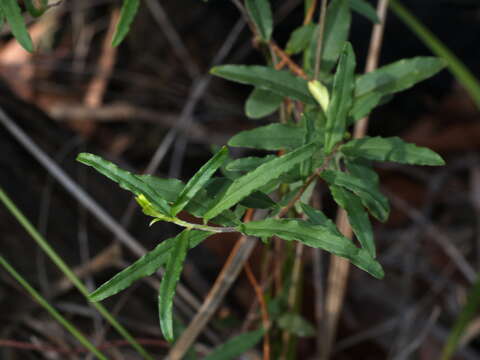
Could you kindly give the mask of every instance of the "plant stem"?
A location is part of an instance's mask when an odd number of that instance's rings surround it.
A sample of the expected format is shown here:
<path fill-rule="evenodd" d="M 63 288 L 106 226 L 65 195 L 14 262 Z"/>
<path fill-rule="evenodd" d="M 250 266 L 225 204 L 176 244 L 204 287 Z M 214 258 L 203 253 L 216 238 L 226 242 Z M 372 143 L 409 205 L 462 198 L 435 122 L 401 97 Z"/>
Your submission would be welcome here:
<path fill-rule="evenodd" d="M 4 257 L 0 255 L 0 265 L 4 267 L 7 272 L 31 295 L 33 299 L 37 302 L 57 321 L 84 346 L 99 359 L 103 360 L 107 360 L 107 357 L 94 346 L 76 327 L 65 318 L 53 307 L 28 283 L 26 279 L 21 276 L 8 262 Z"/>
<path fill-rule="evenodd" d="M 181 220 L 177 218 L 166 218 L 165 221 L 168 221 L 176 224 L 183 227 L 204 231 L 218 233 L 226 233 L 239 232 L 238 228 L 232 227 L 216 227 L 205 225 L 191 223 Z"/>

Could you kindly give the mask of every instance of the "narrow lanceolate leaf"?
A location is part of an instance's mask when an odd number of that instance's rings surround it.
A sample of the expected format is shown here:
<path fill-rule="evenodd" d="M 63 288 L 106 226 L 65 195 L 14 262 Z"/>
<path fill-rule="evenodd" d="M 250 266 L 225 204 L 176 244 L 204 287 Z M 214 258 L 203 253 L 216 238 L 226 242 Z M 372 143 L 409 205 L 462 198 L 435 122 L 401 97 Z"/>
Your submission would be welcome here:
<path fill-rule="evenodd" d="M 334 222 L 326 216 L 323 212 L 312 207 L 304 203 L 301 204 L 302 209 L 309 219 L 309 222 L 315 225 L 321 225 L 327 228 L 331 232 L 339 236 L 342 236 Z"/>
<path fill-rule="evenodd" d="M 203 360 L 233 360 L 237 358 L 248 350 L 254 347 L 262 338 L 264 333 L 263 329 L 258 330 L 242 334 L 235 337 L 223 344 L 214 349 L 213 352 L 206 356 Z"/>
<path fill-rule="evenodd" d="M 253 86 L 271 91 L 281 96 L 290 98 L 314 105 L 315 101 L 309 92 L 306 81 L 293 75 L 292 73 L 284 70 L 276 70 L 270 67 L 262 66 L 228 65 L 222 65 L 211 69 L 212 74 L 232 81 Z"/>
<path fill-rule="evenodd" d="M 334 79 L 331 101 L 327 111 L 327 120 L 325 134 L 325 153 L 331 152 L 335 145 L 343 139 L 344 133 L 346 128 L 347 118 L 351 108 L 353 99 L 353 91 L 355 64 L 356 66 L 355 57 L 351 44 L 347 42 L 344 47 Z"/>
<path fill-rule="evenodd" d="M 228 156 L 228 151 L 227 147 L 224 147 L 219 151 L 206 163 L 198 171 L 188 182 L 185 186 L 175 202 L 172 206 L 171 211 L 172 216 L 176 216 L 189 202 L 197 193 L 210 179 L 217 170 L 224 163 Z"/>
<path fill-rule="evenodd" d="M 361 157 L 369 160 L 382 161 L 387 161 L 415 165 L 421 165 L 440 166 L 446 164 L 440 155 L 429 149 L 424 147 L 419 147 L 414 144 L 405 142 L 401 139 L 397 137 L 390 137 L 386 138 L 380 137 L 364 137 L 366 138 L 352 140 L 341 147 L 341 151 L 346 155 L 354 157 Z"/>
<path fill-rule="evenodd" d="M 21 10 L 18 4 L 18 0 L 0 0 L 0 7 L 1 13 L 5 16 L 6 20 L 10 25 L 11 31 L 16 39 L 22 46 L 26 51 L 33 52 L 33 44 L 22 16 Z"/>
<path fill-rule="evenodd" d="M 324 41 L 321 70 L 325 73 L 329 73 L 334 67 L 342 51 L 345 42 L 347 41 L 349 33 L 351 21 L 351 14 L 348 0 L 332 0 L 328 8 L 326 18 Z M 314 48 L 310 51 L 311 63 L 314 63 L 316 43 L 316 39 L 314 37 L 311 47 Z"/>
<path fill-rule="evenodd" d="M 121 9 L 119 22 L 118 22 L 114 36 L 113 35 L 112 46 L 118 46 L 124 39 L 128 33 L 130 29 L 130 25 L 131 25 L 139 8 L 140 0 L 123 0 L 123 4 Z"/>
<path fill-rule="evenodd" d="M 254 119 L 258 119 L 269 115 L 276 111 L 280 106 L 283 100 L 283 97 L 269 90 L 259 88 L 255 88 L 250 95 L 245 104 L 245 112 L 248 117 Z"/>
<path fill-rule="evenodd" d="M 88 153 L 80 153 L 77 157 L 77 161 L 92 167 L 107 177 L 116 182 L 124 189 L 130 191 L 136 195 L 144 195 L 149 202 L 153 204 L 156 209 L 163 214 L 169 216 L 169 206 L 166 200 L 161 197 L 158 193 L 139 177 L 127 171 L 120 168 L 116 165 L 96 155 Z"/>
<path fill-rule="evenodd" d="M 170 203 L 172 203 L 176 200 L 183 189 L 185 185 L 182 181 L 172 178 L 161 178 L 151 175 L 137 175 L 137 177 L 148 185 L 165 200 Z"/>
<path fill-rule="evenodd" d="M 348 172 L 354 176 L 360 178 L 367 179 L 371 183 L 378 189 L 380 184 L 379 177 L 376 171 L 373 169 L 372 162 L 368 160 L 360 158 L 347 158 L 345 162 Z"/>
<path fill-rule="evenodd" d="M 246 0 L 245 3 L 247 11 L 255 26 L 262 41 L 266 42 L 270 41 L 271 36 L 273 29 L 273 18 L 269 0 Z"/>
<path fill-rule="evenodd" d="M 266 150 L 270 150 L 293 149 L 297 148 L 303 144 L 303 140 L 305 136 L 305 131 L 302 127 L 295 125 L 281 124 L 277 123 L 255 128 L 251 130 L 241 131 L 230 139 L 228 143 L 229 146 L 240 147 L 245 147 Z"/>
<path fill-rule="evenodd" d="M 350 6 L 353 10 L 370 20 L 374 23 L 379 23 L 379 19 L 375 9 L 371 4 L 364 0 L 349 0 Z"/>
<path fill-rule="evenodd" d="M 357 121 L 369 115 L 373 109 L 380 105 L 384 97 L 385 96 L 380 93 L 371 92 L 359 97 L 354 98 L 352 107 L 350 111 L 348 125 L 352 124 Z"/>
<path fill-rule="evenodd" d="M 308 47 L 311 42 L 317 28 L 314 24 L 307 24 L 309 25 L 304 25 L 300 27 L 293 31 L 287 43 L 285 51 L 288 54 L 297 54 L 303 51 Z"/>
<path fill-rule="evenodd" d="M 326 170 L 322 172 L 321 177 L 331 185 L 335 185 L 343 187 L 351 191 L 358 196 L 365 207 L 369 209 L 370 213 L 380 221 L 385 222 L 388 218 L 390 209 L 388 199 L 378 191 L 378 189 L 373 182 L 368 179 L 356 177 L 351 174 L 347 174 L 339 171 Z"/>
<path fill-rule="evenodd" d="M 445 63 L 441 59 L 434 57 L 416 57 L 411 59 L 404 59 L 382 67 L 372 72 L 359 76 L 356 81 L 355 86 L 355 96 L 360 97 L 366 94 L 374 92 L 386 95 L 405 90 L 422 81 L 436 74 L 445 67 Z"/>
<path fill-rule="evenodd" d="M 166 268 L 160 286 L 158 300 L 160 324 L 163 335 L 168 342 L 172 342 L 174 340 L 172 315 L 173 309 L 173 299 L 175 294 L 175 290 L 183 268 L 183 264 L 186 256 L 189 245 L 190 233 L 189 229 L 182 231 L 175 239 L 174 246 L 170 253 Z"/>
<path fill-rule="evenodd" d="M 229 163 L 226 167 L 227 170 L 232 171 L 247 172 L 251 171 L 255 169 L 259 166 L 277 157 L 274 155 L 268 155 L 264 157 L 247 157 L 234 160 Z"/>
<path fill-rule="evenodd" d="M 348 218 L 353 231 L 363 248 L 365 248 L 372 258 L 376 257 L 375 243 L 374 243 L 372 227 L 367 213 L 362 205 L 361 200 L 355 195 L 342 187 L 331 185 L 330 189 L 335 202 L 347 212 Z"/>
<path fill-rule="evenodd" d="M 350 240 L 342 236 L 332 232 L 325 226 L 312 224 L 301 220 L 291 219 L 275 219 L 271 218 L 265 220 L 246 223 L 242 224 L 239 228 L 240 231 L 248 235 L 262 237 L 270 237 L 275 235 L 289 241 L 299 241 L 310 247 L 321 248 L 333 254 L 349 259 L 353 264 L 369 273 L 375 277 L 382 278 L 384 275 L 381 265 L 374 259 L 370 256 L 366 250 L 357 248 Z"/>
<path fill-rule="evenodd" d="M 301 147 L 287 154 L 272 160 L 260 166 L 256 169 L 235 180 L 219 198 L 212 208 L 204 215 L 203 219 L 208 220 L 234 205 L 253 192 L 293 168 L 293 167 L 314 154 L 317 149 L 317 145 L 313 143 Z"/>
<path fill-rule="evenodd" d="M 117 274 L 111 279 L 106 282 L 89 295 L 90 301 L 100 301 L 114 295 L 130 286 L 134 282 L 144 277 L 149 276 L 166 263 L 177 239 L 178 238 L 170 238 L 163 241 L 152 250 L 140 258 L 132 264 Z M 190 233 L 189 248 L 193 248 L 199 244 L 212 233 L 202 231 L 192 230 Z"/>

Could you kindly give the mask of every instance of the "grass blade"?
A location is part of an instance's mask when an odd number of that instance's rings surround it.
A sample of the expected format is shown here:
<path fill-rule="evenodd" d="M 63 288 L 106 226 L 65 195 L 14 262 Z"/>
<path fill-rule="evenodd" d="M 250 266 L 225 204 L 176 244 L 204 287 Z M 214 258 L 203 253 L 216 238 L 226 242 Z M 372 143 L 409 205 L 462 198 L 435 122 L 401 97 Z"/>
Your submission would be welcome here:
<path fill-rule="evenodd" d="M 3 190 L 0 186 L 0 200 L 17 220 L 37 244 L 61 271 L 72 283 L 87 300 L 88 298 L 88 291 L 84 284 L 80 280 L 62 259 L 36 229 L 16 206 Z M 124 339 L 130 343 L 144 359 L 153 360 L 153 359 L 149 354 L 132 336 L 110 313 L 105 307 L 98 303 L 92 303 L 92 306 L 96 308 L 98 311 Z"/>
<path fill-rule="evenodd" d="M 454 325 L 454 326 L 443 349 L 442 354 L 441 360 L 449 360 L 455 352 L 458 346 L 462 336 L 467 328 L 468 325 L 475 315 L 480 304 L 480 276 L 478 278 L 471 289 L 467 298 L 467 301 Z"/>
<path fill-rule="evenodd" d="M 470 95 L 480 110 L 480 83 L 473 74 L 455 54 L 449 49 L 426 27 L 406 8 L 402 4 L 399 0 L 390 0 L 390 6 L 397 16 L 417 35 L 432 52 L 446 61 L 448 67 L 452 73 L 465 88 Z"/>
<path fill-rule="evenodd" d="M 7 261 L 4 257 L 0 255 L 0 264 L 31 296 L 39 304 L 59 323 L 86 348 L 95 355 L 98 359 L 107 360 L 107 357 L 96 348 L 76 327 L 65 318 L 40 295 Z"/>

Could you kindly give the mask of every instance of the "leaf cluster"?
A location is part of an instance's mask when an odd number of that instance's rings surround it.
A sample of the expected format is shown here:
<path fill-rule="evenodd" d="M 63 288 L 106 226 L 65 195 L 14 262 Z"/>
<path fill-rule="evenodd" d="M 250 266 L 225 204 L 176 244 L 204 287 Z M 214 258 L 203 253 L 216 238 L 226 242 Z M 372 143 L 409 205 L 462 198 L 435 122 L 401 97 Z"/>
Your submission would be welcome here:
<path fill-rule="evenodd" d="M 408 143 L 397 137 L 369 137 L 350 139 L 349 128 L 377 107 L 390 100 L 394 93 L 405 90 L 440 71 L 444 66 L 443 62 L 431 56 L 400 60 L 367 74 L 356 74 L 356 57 L 352 46 L 348 41 L 352 10 L 374 22 L 378 21 L 375 10 L 364 0 L 331 0 L 327 13 L 319 78 L 313 78 L 319 24 L 309 23 L 294 30 L 285 46 L 283 55 L 302 62 L 302 77 L 294 71 L 276 69 L 273 58 L 267 59 L 267 65 L 223 65 L 210 70 L 215 76 L 253 87 L 245 106 L 246 116 L 253 119 L 273 119 L 269 116 L 280 109 L 283 115 L 282 121 L 240 132 L 230 139 L 228 146 L 250 148 L 265 153 L 261 156 L 232 159 L 225 145 L 185 184 L 178 179 L 164 179 L 148 175 L 133 174 L 94 154 L 83 153 L 78 156 L 79 161 L 91 167 L 132 193 L 145 214 L 151 218 L 151 224 L 161 221 L 173 222 L 184 229 L 177 236 L 163 241 L 153 250 L 116 275 L 90 295 L 92 301 L 100 301 L 128 287 L 135 281 L 165 266 L 165 271 L 160 287 L 158 302 L 161 328 L 167 341 L 174 341 L 172 311 L 174 294 L 189 249 L 195 247 L 213 233 L 236 232 L 269 240 L 273 235 L 286 241 L 296 241 L 348 259 L 351 263 L 377 278 L 384 277 L 383 269 L 377 260 L 370 215 L 383 223 L 389 218 L 389 201 L 381 192 L 378 178 L 372 162 L 381 161 L 415 165 L 439 166 L 444 164 L 443 158 L 431 150 Z M 332 221 L 320 210 L 309 206 L 311 193 L 319 180 L 326 184 L 335 203 L 346 211 L 357 242 L 342 235 Z M 254 34 L 261 47 L 273 49 L 274 24 L 269 0 L 246 0 L 245 4 Z M 17 0 L 1 0 L 0 5 L 0 18 L 6 18 L 15 37 L 30 52 L 33 48 Z M 128 32 L 139 6 L 139 0 L 124 0 L 113 45 L 119 45 Z M 261 220 L 244 223 L 242 216 L 247 208 L 265 209 L 266 216 Z M 34 16 L 39 16 L 48 8 L 48 1 L 42 0 L 38 9 L 29 1 L 25 1 L 26 9 Z M 185 212 L 200 219 L 203 223 L 188 223 L 182 219 Z M 253 345 L 261 335 L 260 331 L 244 335 Z"/>

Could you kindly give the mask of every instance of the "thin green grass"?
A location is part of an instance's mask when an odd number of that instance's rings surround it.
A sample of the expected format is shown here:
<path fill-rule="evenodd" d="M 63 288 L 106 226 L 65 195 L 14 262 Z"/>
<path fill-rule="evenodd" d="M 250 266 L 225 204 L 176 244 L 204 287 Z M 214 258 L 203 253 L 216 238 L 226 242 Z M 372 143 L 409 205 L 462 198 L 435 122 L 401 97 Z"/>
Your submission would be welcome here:
<path fill-rule="evenodd" d="M 63 273 L 87 300 L 89 293 L 86 287 L 50 245 L 36 229 L 16 206 L 13 202 L 3 190 L 0 186 L 0 200 L 17 220 L 32 238 Z M 91 305 L 96 308 L 98 312 L 102 315 L 121 336 L 131 344 L 144 359 L 153 360 L 153 358 L 129 333 L 110 313 L 106 308 L 99 303 L 90 302 Z"/>
<path fill-rule="evenodd" d="M 56 320 L 82 344 L 86 348 L 99 359 L 104 360 L 109 359 L 95 347 L 78 329 L 65 318 L 42 297 L 8 262 L 4 257 L 0 255 L 0 264 L 32 297 L 36 301 Z"/>
<path fill-rule="evenodd" d="M 480 110 L 480 82 L 456 55 L 448 48 L 424 25 L 398 0 L 390 0 L 389 4 L 394 13 L 405 23 L 416 36 L 424 42 L 424 43 L 432 52 L 446 61 L 448 67 L 459 83 L 463 85 L 474 101 Z"/>

